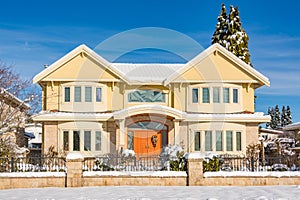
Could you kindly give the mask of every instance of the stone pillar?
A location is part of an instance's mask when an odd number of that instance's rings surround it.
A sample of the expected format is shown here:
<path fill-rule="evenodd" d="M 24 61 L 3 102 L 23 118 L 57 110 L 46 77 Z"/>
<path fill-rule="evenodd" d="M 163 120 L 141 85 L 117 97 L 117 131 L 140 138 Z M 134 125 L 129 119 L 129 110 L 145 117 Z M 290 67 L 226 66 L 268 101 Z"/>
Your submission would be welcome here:
<path fill-rule="evenodd" d="M 72 152 L 68 154 L 66 158 L 67 176 L 67 187 L 81 187 L 83 183 L 82 183 L 83 165 L 84 158 L 82 154 L 76 152 Z"/>
<path fill-rule="evenodd" d="M 203 158 L 200 153 L 189 153 L 187 159 L 187 164 L 188 182 L 188 186 L 198 186 L 203 184 Z"/>

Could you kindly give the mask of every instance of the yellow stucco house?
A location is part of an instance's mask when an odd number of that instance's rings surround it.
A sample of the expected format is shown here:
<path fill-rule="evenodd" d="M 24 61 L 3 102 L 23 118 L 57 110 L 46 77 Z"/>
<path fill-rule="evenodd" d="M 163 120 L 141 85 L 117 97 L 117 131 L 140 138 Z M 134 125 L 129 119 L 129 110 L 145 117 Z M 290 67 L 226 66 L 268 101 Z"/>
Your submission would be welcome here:
<path fill-rule="evenodd" d="M 177 144 L 182 146 L 186 152 L 203 151 L 213 151 L 219 153 L 229 153 L 238 154 L 245 153 L 247 144 L 256 143 L 258 139 L 258 124 L 267 122 L 271 119 L 262 113 L 255 112 L 254 99 L 254 90 L 262 86 L 269 86 L 270 82 L 266 77 L 218 44 L 214 44 L 185 64 L 162 64 L 156 63 L 148 64 L 110 63 L 85 45 L 80 45 L 34 77 L 33 82 L 39 84 L 42 89 L 42 111 L 34 117 L 34 121 L 43 123 L 43 148 L 44 152 L 53 144 L 56 151 L 79 151 L 88 156 L 118 152 L 121 148 L 134 150 L 136 154 L 159 154 L 164 146 Z"/>

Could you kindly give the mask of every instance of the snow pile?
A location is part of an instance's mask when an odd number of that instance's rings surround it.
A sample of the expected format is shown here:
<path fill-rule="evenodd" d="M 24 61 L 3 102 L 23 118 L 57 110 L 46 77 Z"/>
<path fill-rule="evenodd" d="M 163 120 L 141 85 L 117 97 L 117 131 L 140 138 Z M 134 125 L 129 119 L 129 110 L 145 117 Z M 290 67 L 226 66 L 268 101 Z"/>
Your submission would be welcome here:
<path fill-rule="evenodd" d="M 121 154 L 122 156 L 127 157 L 134 157 L 135 155 L 135 154 L 134 150 L 124 149 Z"/>
<path fill-rule="evenodd" d="M 146 177 L 144 176 L 151 177 L 187 177 L 187 175 L 185 171 L 134 171 L 130 172 L 118 171 L 87 171 L 83 172 L 83 177 L 91 177 L 98 176 L 96 177 L 109 176 L 114 176 L 112 177 L 121 176 L 141 177 L 140 176 Z"/>
<path fill-rule="evenodd" d="M 177 145 L 172 145 L 174 146 L 168 146 L 164 147 L 162 153 L 159 155 L 162 157 L 168 157 L 172 159 L 177 158 L 178 153 L 183 152 L 183 150 L 181 146 Z"/>

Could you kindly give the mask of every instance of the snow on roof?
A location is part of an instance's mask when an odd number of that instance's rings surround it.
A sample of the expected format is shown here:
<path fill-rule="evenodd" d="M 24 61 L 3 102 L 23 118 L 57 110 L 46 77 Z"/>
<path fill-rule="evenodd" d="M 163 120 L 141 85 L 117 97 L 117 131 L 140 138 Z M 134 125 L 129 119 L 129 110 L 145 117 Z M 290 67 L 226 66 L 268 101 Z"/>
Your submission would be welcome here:
<path fill-rule="evenodd" d="M 110 64 L 118 70 L 131 81 L 134 82 L 157 82 L 161 83 L 163 81 L 169 76 L 174 73 L 178 72 L 179 70 L 185 66 L 185 64 L 181 64 L 177 63 L 178 64 L 152 63 L 112 63 Z"/>
<path fill-rule="evenodd" d="M 83 121 L 88 120 L 94 119 L 97 120 L 102 120 L 100 119 L 106 120 L 112 117 L 112 113 L 82 113 L 64 112 L 59 112 L 41 111 L 41 112 L 33 116 L 33 119 L 36 121 L 42 121 L 46 120 L 51 121 L 51 120 L 55 121 L 66 120 L 74 119 Z"/>
<path fill-rule="evenodd" d="M 6 95 L 18 104 L 26 109 L 30 109 L 31 108 L 29 104 L 26 103 L 14 95 L 9 92 L 5 89 L 1 87 L 0 88 L 0 95 L 4 97 L 5 97 L 4 94 Z"/>
<path fill-rule="evenodd" d="M 300 129 L 300 122 L 295 122 L 297 123 L 290 124 L 284 127 L 283 126 L 283 130 L 293 130 Z"/>

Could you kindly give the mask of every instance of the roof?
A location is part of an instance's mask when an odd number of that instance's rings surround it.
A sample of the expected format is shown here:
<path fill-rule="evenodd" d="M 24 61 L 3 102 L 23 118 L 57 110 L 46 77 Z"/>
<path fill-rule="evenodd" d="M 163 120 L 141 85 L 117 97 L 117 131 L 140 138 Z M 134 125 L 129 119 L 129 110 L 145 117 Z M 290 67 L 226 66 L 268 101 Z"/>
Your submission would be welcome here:
<path fill-rule="evenodd" d="M 142 105 L 134 106 L 110 113 L 83 113 L 61 112 L 55 112 L 43 111 L 33 117 L 33 121 L 68 121 L 72 120 L 81 121 L 91 121 L 89 120 L 98 121 L 104 121 L 112 118 L 116 120 L 122 120 L 129 116 L 137 115 L 146 111 L 150 113 L 156 114 L 160 114 L 170 116 L 174 118 L 181 121 L 202 122 L 257 122 L 262 123 L 270 121 L 270 116 L 266 115 L 262 112 L 258 112 L 251 114 L 234 113 L 228 114 L 206 114 L 202 113 L 198 114 L 193 113 L 189 113 L 165 106 L 159 105 L 151 105 Z"/>
<path fill-rule="evenodd" d="M 35 137 L 35 135 L 29 132 L 24 132 L 24 136 L 30 138 L 30 139 L 34 139 Z"/>
<path fill-rule="evenodd" d="M 23 106 L 21 107 L 27 110 L 29 110 L 31 108 L 30 105 L 29 105 L 14 95 L 9 92 L 5 89 L 1 87 L 0 88 L 0 98 L 6 98 L 8 100 L 7 103 L 8 104 L 14 103 L 18 106 Z"/>
<path fill-rule="evenodd" d="M 167 85 L 173 81 L 182 74 L 200 62 L 204 59 L 209 55 L 216 52 L 220 53 L 224 55 L 231 61 L 243 70 L 251 75 L 264 85 L 270 86 L 268 78 L 263 75 L 256 70 L 252 67 L 241 60 L 222 46 L 218 44 L 214 44 L 202 52 L 192 60 L 186 63 L 118 63 L 111 63 L 107 61 L 98 54 L 88 47 L 86 45 L 82 44 L 42 71 L 33 78 L 33 82 L 36 83 L 40 81 L 59 68 L 65 63 L 79 54 L 84 53 L 96 62 L 100 64 L 108 70 L 114 74 L 129 85 L 141 83 L 157 83 Z"/>
<path fill-rule="evenodd" d="M 283 130 L 295 130 L 300 129 L 300 122 L 295 122 L 297 123 L 290 124 L 284 127 L 283 126 Z"/>
<path fill-rule="evenodd" d="M 110 64 L 118 70 L 132 82 L 154 82 L 161 83 L 169 76 L 175 72 L 175 73 L 179 70 L 185 66 L 185 64 L 181 64 L 177 63 L 177 64 L 155 63 L 112 63 Z"/>

